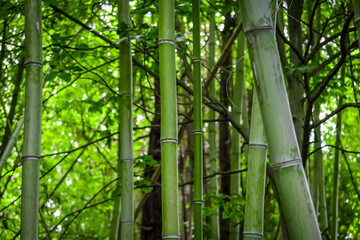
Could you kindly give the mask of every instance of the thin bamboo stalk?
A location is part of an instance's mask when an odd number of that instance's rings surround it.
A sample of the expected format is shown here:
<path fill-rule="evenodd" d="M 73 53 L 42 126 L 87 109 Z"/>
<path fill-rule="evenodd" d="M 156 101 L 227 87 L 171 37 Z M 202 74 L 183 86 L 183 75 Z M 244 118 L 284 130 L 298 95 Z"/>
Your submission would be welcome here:
<path fill-rule="evenodd" d="M 24 135 L 22 165 L 22 187 L 21 210 L 21 240 L 28 240 L 38 239 L 38 220 L 39 198 L 39 170 L 41 151 L 41 127 L 42 105 L 42 74 L 43 66 L 42 43 L 42 2 L 39 0 L 25 0 L 25 59 L 26 77 L 25 98 Z"/>
<path fill-rule="evenodd" d="M 354 14 L 355 20 L 354 20 L 356 28 L 357 28 L 358 36 L 359 46 L 360 44 L 360 0 L 353 0 L 354 10 Z"/>
<path fill-rule="evenodd" d="M 249 1 L 241 0 L 241 7 L 244 27 L 244 31 L 246 36 L 256 84 L 259 96 L 259 100 L 267 138 L 269 142 L 269 147 L 272 165 L 279 193 L 291 239 L 295 240 L 302 239 L 321 239 L 321 235 L 317 224 L 317 220 L 312 202 L 310 193 L 302 163 L 291 114 L 284 79 L 274 35 L 273 27 L 267 1 L 263 0 L 257 0 Z"/>
<path fill-rule="evenodd" d="M 120 132 L 119 139 L 119 160 L 121 161 L 119 172 L 121 172 L 121 194 L 119 231 L 119 235 L 118 239 L 125 240 L 131 240 L 134 236 L 134 186 L 133 157 L 133 115 L 132 117 L 133 96 L 132 61 L 130 35 L 128 31 L 124 33 L 126 38 L 118 44 L 121 52 L 120 57 L 120 71 L 119 94 L 119 128 Z M 129 8 L 129 1 L 125 0 L 119 0 L 119 22 L 120 26 L 125 26 L 129 29 L 131 28 Z"/>
<path fill-rule="evenodd" d="M 247 176 L 247 190 L 245 207 L 244 226 L 244 234 L 243 232 L 244 239 L 263 239 L 264 217 L 264 203 L 266 171 L 267 143 L 262 119 L 260 109 L 258 98 L 256 90 L 254 90 L 251 122 L 248 159 L 249 157 Z"/>
<path fill-rule="evenodd" d="M 201 58 L 200 53 L 201 49 L 200 42 L 200 0 L 193 0 L 193 61 L 194 75 L 193 79 L 194 83 L 194 128 L 193 132 L 194 136 L 194 193 L 193 197 L 194 207 L 194 232 L 195 240 L 203 240 L 203 218 L 202 214 L 203 194 L 203 134 L 202 127 L 203 129 L 202 118 L 202 96 L 201 73 Z"/>
<path fill-rule="evenodd" d="M 209 122 L 209 155 L 210 169 L 209 173 L 214 174 L 217 170 L 217 154 L 216 137 L 216 133 L 215 122 Z M 209 69 L 213 69 L 215 65 L 215 43 L 216 45 L 215 38 L 215 11 L 212 9 L 210 13 L 210 20 L 209 43 Z M 210 216 L 210 240 L 215 240 L 219 239 L 219 210 L 216 208 L 216 212 Z M 215 176 L 209 180 L 209 191 L 210 195 L 214 196 L 218 196 L 218 180 L 217 176 Z M 216 96 L 215 83 L 213 79 L 209 86 L 209 90 L 211 95 Z M 215 119 L 215 111 L 211 109 L 209 111 L 209 119 Z M 211 0 L 211 4 L 215 5 L 215 0 Z"/>
<path fill-rule="evenodd" d="M 342 116 L 342 112 L 338 112 L 337 116 L 336 137 L 334 167 L 333 182 L 332 203 L 331 222 L 330 235 L 332 240 L 334 240 L 338 239 L 338 213 L 339 185 L 340 171 L 339 173 L 340 167 L 340 150 L 339 150 L 341 142 L 341 138 Z M 344 81 L 345 69 L 346 68 L 342 67 L 341 72 L 342 84 Z M 338 103 L 340 107 L 343 103 L 343 100 L 342 96 L 339 96 L 339 98 Z"/>
<path fill-rule="evenodd" d="M 7 159 L 11 153 L 12 150 L 15 144 L 19 134 L 23 126 L 24 122 L 24 117 L 22 116 L 19 121 L 18 124 L 10 138 L 2 155 L 0 161 L 0 176 L 2 175 L 2 171 L 6 163 Z"/>
<path fill-rule="evenodd" d="M 324 170 L 323 157 L 321 147 L 321 135 L 320 126 L 319 126 L 315 128 L 315 137 L 316 135 L 315 149 L 318 150 L 314 155 L 315 161 L 317 164 L 318 171 L 317 172 L 317 176 L 315 176 L 317 180 L 318 202 L 319 220 L 320 230 L 323 231 L 328 228 L 327 211 L 326 202 L 325 181 Z M 314 114 L 314 122 L 318 122 L 319 121 L 320 109 L 320 103 L 316 102 L 315 101 L 314 107 L 315 105 Z"/>
<path fill-rule="evenodd" d="M 177 121 L 177 103 L 176 80 L 175 49 L 175 31 L 174 0 L 159 0 L 159 62 L 160 84 L 161 106 L 161 152 L 162 200 L 162 227 L 163 239 L 180 239 L 179 217 L 178 180 L 177 148 L 178 144 Z"/>
<path fill-rule="evenodd" d="M 234 100 L 235 106 L 232 107 L 232 115 L 235 120 L 240 124 L 243 105 L 243 98 L 245 89 L 243 89 L 244 83 L 244 62 L 243 58 L 245 45 L 245 36 L 243 31 L 241 31 L 238 36 L 237 42 L 237 55 L 236 76 L 236 80 L 234 90 Z M 237 170 L 241 168 L 241 135 L 234 129 L 232 129 L 231 146 L 231 171 Z M 236 211 L 240 207 L 236 204 L 236 200 L 240 195 L 240 189 L 241 173 L 231 175 L 230 180 L 230 193 L 232 201 L 232 206 Z M 231 240 L 238 240 L 240 232 L 240 226 L 238 223 L 238 219 L 236 215 L 230 215 L 230 227 L 229 231 Z M 241 19 L 239 12 L 238 15 L 237 22 L 240 23 Z"/>

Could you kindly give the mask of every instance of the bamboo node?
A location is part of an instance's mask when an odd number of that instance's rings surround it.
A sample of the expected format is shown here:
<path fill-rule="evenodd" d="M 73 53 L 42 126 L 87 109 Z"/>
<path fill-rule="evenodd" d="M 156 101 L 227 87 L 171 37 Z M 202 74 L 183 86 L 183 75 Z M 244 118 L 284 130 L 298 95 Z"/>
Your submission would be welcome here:
<path fill-rule="evenodd" d="M 204 202 L 201 200 L 194 200 L 193 203 L 196 204 L 202 204 Z"/>
<path fill-rule="evenodd" d="M 260 143 L 250 143 L 249 146 L 249 148 L 263 149 L 267 150 L 268 146 L 268 144 Z"/>
<path fill-rule="evenodd" d="M 252 26 L 246 29 L 244 29 L 244 31 L 245 35 L 247 33 L 258 31 L 271 31 L 275 30 L 273 28 L 273 26 L 269 25 L 261 25 L 259 26 Z"/>
<path fill-rule="evenodd" d="M 201 64 L 202 60 L 201 58 L 193 58 L 192 61 L 193 63 L 198 62 L 200 62 Z"/>
<path fill-rule="evenodd" d="M 40 161 L 41 157 L 39 156 L 22 156 L 22 163 L 26 161 Z"/>
<path fill-rule="evenodd" d="M 132 221 L 120 221 L 120 224 L 134 224 L 134 222 Z"/>
<path fill-rule="evenodd" d="M 133 159 L 121 159 L 121 161 L 133 161 Z"/>
<path fill-rule="evenodd" d="M 290 167 L 298 165 L 302 165 L 302 163 L 301 159 L 295 159 L 293 160 L 287 161 L 273 164 L 272 167 L 273 170 L 276 171 L 281 169 L 282 168 Z"/>
<path fill-rule="evenodd" d="M 172 142 L 173 143 L 178 143 L 178 140 L 175 138 L 162 138 L 161 140 L 160 138 L 160 143 Z"/>
<path fill-rule="evenodd" d="M 30 62 L 26 62 L 24 65 L 25 68 L 32 66 L 38 67 L 42 68 L 43 67 L 43 63 L 39 62 L 35 62 L 29 61 Z"/>
<path fill-rule="evenodd" d="M 169 238 L 173 238 L 180 239 L 180 235 L 178 234 L 162 234 L 162 238 L 164 239 Z"/>
<path fill-rule="evenodd" d="M 175 45 L 175 41 L 170 39 L 160 39 L 158 42 L 159 45 L 162 44 L 166 43 L 169 44 Z"/>
<path fill-rule="evenodd" d="M 203 131 L 199 130 L 201 131 L 197 130 L 194 130 L 193 133 L 194 135 L 198 134 L 202 135 L 203 133 Z"/>
<path fill-rule="evenodd" d="M 358 18 L 355 18 L 354 22 L 356 23 L 354 24 L 360 24 L 360 17 L 356 17 Z"/>
<path fill-rule="evenodd" d="M 262 239 L 263 238 L 263 234 L 257 233 L 248 233 L 244 232 L 243 235 L 245 237 L 249 237 Z"/>

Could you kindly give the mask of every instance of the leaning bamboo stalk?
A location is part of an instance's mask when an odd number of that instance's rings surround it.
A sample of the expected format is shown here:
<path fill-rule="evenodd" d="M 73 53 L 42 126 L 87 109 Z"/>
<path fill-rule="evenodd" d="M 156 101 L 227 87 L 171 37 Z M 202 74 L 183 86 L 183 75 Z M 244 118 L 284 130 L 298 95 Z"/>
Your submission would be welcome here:
<path fill-rule="evenodd" d="M 258 98 L 256 90 L 254 90 L 250 134 L 248 156 L 249 162 L 248 160 L 247 183 L 247 189 L 245 206 L 244 227 L 244 234 L 243 232 L 244 239 L 263 239 L 264 217 L 264 198 L 265 192 L 266 170 L 267 144 Z"/>
<path fill-rule="evenodd" d="M 336 136 L 336 140 L 335 145 L 336 146 L 335 153 L 334 165 L 333 169 L 334 169 L 332 200 L 332 206 L 330 231 L 331 239 L 334 240 L 338 239 L 338 218 L 339 190 L 339 185 L 340 171 L 339 173 L 340 167 L 340 150 L 339 150 L 341 142 L 341 138 L 342 116 L 342 112 L 339 112 L 337 115 Z M 345 69 L 343 65 L 341 72 L 342 84 L 344 81 Z M 343 101 L 343 100 L 342 96 L 339 96 L 339 100 L 338 105 L 342 107 Z"/>
<path fill-rule="evenodd" d="M 244 90 L 243 88 L 244 84 L 244 61 L 243 59 L 245 43 L 245 36 L 242 30 L 238 35 L 237 44 L 237 55 L 236 76 L 236 80 L 234 88 L 234 105 L 232 109 L 232 115 L 235 120 L 240 124 L 242 110 Z M 231 144 L 231 171 L 235 171 L 241 168 L 241 135 L 234 129 L 232 129 Z M 239 210 L 239 206 L 236 204 L 236 200 L 240 195 L 240 189 L 241 173 L 231 175 L 230 180 L 230 193 L 232 201 L 232 207 Z M 240 232 L 240 226 L 238 223 L 238 219 L 236 215 L 232 215 L 230 218 L 230 240 L 238 240 Z M 240 14 L 238 14 L 237 22 L 240 24 L 241 20 Z"/>
<path fill-rule="evenodd" d="M 24 122 L 24 117 L 22 116 L 19 121 L 18 124 L 10 138 L 2 155 L 0 161 L 0 176 L 2 175 L 2 171 L 6 163 L 7 159 L 11 153 L 12 150 L 15 144 L 19 134 L 23 126 Z"/>
<path fill-rule="evenodd" d="M 177 116 L 177 103 L 176 80 L 175 47 L 175 21 L 174 10 L 175 4 L 174 0 L 160 0 L 159 5 L 159 62 L 160 84 L 161 106 L 161 157 L 162 161 L 161 165 L 162 189 L 162 239 L 180 239 L 179 219 L 178 182 L 177 145 L 178 147 Z"/>
<path fill-rule="evenodd" d="M 201 48 L 200 43 L 200 0 L 193 0 L 193 67 L 194 97 L 194 128 L 193 132 L 194 136 L 194 193 L 193 197 L 194 207 L 194 232 L 195 240 L 203 240 L 203 218 L 202 214 L 203 192 L 203 152 L 202 109 L 202 96 L 201 73 L 201 59 L 200 52 Z"/>
<path fill-rule="evenodd" d="M 209 173 L 212 174 L 217 172 L 217 156 L 216 133 L 215 122 L 209 122 L 209 155 L 210 169 Z M 211 8 L 210 17 L 209 44 L 209 69 L 213 69 L 215 65 L 215 43 L 216 45 L 215 36 L 215 11 Z M 209 240 L 215 240 L 219 239 L 219 210 L 217 209 L 213 214 L 209 216 L 210 233 Z M 218 180 L 217 176 L 215 176 L 209 180 L 209 192 L 211 196 L 218 196 Z M 211 95 L 216 96 L 215 84 L 215 80 L 211 80 L 209 87 L 209 91 Z M 215 111 L 211 109 L 209 111 L 209 119 L 215 120 Z M 211 0 L 211 4 L 215 5 L 215 0 Z"/>
<path fill-rule="evenodd" d="M 302 239 L 321 239 L 321 235 L 319 229 L 309 189 L 302 164 L 301 157 L 292 119 L 283 74 L 281 67 L 278 51 L 274 36 L 274 32 L 270 14 L 268 4 L 265 0 L 257 0 L 249 1 L 241 0 L 241 7 L 245 34 L 255 77 L 256 87 L 258 91 L 261 110 L 264 122 L 264 126 L 269 146 L 272 165 L 284 212 L 286 222 L 289 230 L 290 238 L 295 240 Z"/>
<path fill-rule="evenodd" d="M 133 239 L 134 231 L 134 195 L 133 148 L 133 119 L 132 115 L 133 97 L 132 62 L 130 35 L 128 31 L 125 31 L 125 39 L 119 43 L 121 53 L 120 56 L 120 71 L 119 94 L 119 128 L 120 132 L 119 139 L 119 160 L 121 161 L 119 172 L 121 172 L 121 196 L 119 230 L 119 239 L 124 240 L 129 240 Z M 131 28 L 129 8 L 129 1 L 125 0 L 119 0 L 119 24 Z"/>
<path fill-rule="evenodd" d="M 21 211 L 21 240 L 28 240 L 38 239 L 39 180 L 39 170 L 41 151 L 41 128 L 42 106 L 42 74 L 43 66 L 42 43 L 42 2 L 39 0 L 25 0 L 25 61 L 26 75 L 25 98 L 24 133 L 22 163 L 22 188 Z"/>

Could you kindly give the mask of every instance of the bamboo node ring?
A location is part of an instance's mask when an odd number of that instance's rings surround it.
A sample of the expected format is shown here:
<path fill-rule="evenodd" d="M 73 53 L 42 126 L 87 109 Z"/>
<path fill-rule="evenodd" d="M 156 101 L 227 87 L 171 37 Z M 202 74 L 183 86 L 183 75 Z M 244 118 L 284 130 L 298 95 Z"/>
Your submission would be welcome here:
<path fill-rule="evenodd" d="M 23 156 L 22 158 L 22 162 L 29 161 L 38 161 L 42 158 L 39 156 Z"/>
<path fill-rule="evenodd" d="M 197 130 L 194 130 L 193 133 L 195 136 L 197 134 L 202 135 L 203 133 L 203 131 L 199 130 L 201 131 Z"/>
<path fill-rule="evenodd" d="M 134 222 L 132 221 L 121 221 L 120 224 L 134 224 Z"/>
<path fill-rule="evenodd" d="M 193 203 L 196 204 L 202 204 L 204 202 L 201 200 L 194 200 Z"/>
<path fill-rule="evenodd" d="M 200 58 L 193 58 L 192 61 L 193 63 L 198 62 L 200 62 L 201 64 L 202 59 Z"/>
<path fill-rule="evenodd" d="M 180 239 L 180 235 L 178 234 L 163 234 L 162 237 L 164 239 L 169 238 L 173 238 Z"/>
<path fill-rule="evenodd" d="M 244 232 L 243 235 L 245 237 L 250 237 L 262 239 L 263 238 L 263 234 L 257 233 L 248 233 Z"/>
<path fill-rule="evenodd" d="M 292 160 L 284 162 L 276 163 L 272 165 L 272 167 L 274 171 L 279 170 L 282 168 L 290 167 L 298 165 L 302 165 L 302 163 L 301 159 L 296 159 Z"/>
<path fill-rule="evenodd" d="M 273 28 L 273 26 L 269 25 L 263 25 L 261 26 L 252 26 L 246 29 L 244 29 L 244 32 L 245 34 L 250 32 L 261 31 L 271 31 L 275 30 Z"/>
<path fill-rule="evenodd" d="M 133 159 L 121 159 L 121 161 L 133 161 Z"/>
<path fill-rule="evenodd" d="M 32 66 L 39 67 L 43 67 L 43 64 L 40 62 L 36 62 L 30 61 L 28 62 L 27 62 L 24 64 L 25 68 L 28 67 Z"/>
<path fill-rule="evenodd" d="M 169 44 L 175 45 L 175 41 L 170 39 L 160 39 L 158 42 L 159 45 L 162 44 L 166 43 Z"/>
<path fill-rule="evenodd" d="M 268 148 L 268 144 L 260 143 L 250 143 L 249 146 L 249 148 L 263 149 L 267 149 Z"/>
<path fill-rule="evenodd" d="M 160 141 L 160 143 L 172 142 L 173 143 L 178 143 L 178 140 L 174 138 L 162 138 Z"/>

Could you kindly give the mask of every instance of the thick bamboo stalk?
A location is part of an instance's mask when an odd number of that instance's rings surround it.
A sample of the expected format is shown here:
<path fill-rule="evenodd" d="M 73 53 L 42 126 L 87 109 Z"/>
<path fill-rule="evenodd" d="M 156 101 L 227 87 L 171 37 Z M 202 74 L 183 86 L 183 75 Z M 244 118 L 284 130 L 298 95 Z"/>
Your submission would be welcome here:
<path fill-rule="evenodd" d="M 210 169 L 209 173 L 214 174 L 217 170 L 217 152 L 216 137 L 216 133 L 215 122 L 210 122 L 209 125 L 209 153 Z M 211 10 L 210 17 L 209 45 L 209 69 L 213 69 L 215 65 L 215 43 L 216 45 L 215 38 L 215 13 L 213 9 Z M 210 240 L 215 240 L 219 239 L 219 212 L 216 208 L 216 212 L 210 216 Z M 218 180 L 217 176 L 215 176 L 209 180 L 209 193 L 213 196 L 218 195 Z M 215 82 L 216 81 L 212 80 L 209 86 L 209 90 L 211 95 L 216 96 L 215 86 Z M 211 109 L 209 111 L 209 119 L 215 119 L 215 111 Z M 215 0 L 211 0 L 211 4 L 215 4 Z"/>
<path fill-rule="evenodd" d="M 119 239 L 124 240 L 129 240 L 133 239 L 134 231 L 134 190 L 133 155 L 133 119 L 132 115 L 133 97 L 132 61 L 130 36 L 129 32 L 125 32 L 123 37 L 128 37 L 119 43 L 121 53 L 120 56 L 120 71 L 119 94 L 119 129 L 120 133 L 119 138 L 119 159 L 121 162 L 119 172 L 121 172 L 121 197 L 119 231 Z M 125 0 L 119 0 L 119 22 L 120 26 L 127 26 L 127 28 L 131 28 L 129 8 L 129 1 Z"/>
<path fill-rule="evenodd" d="M 39 168 L 41 152 L 41 128 L 42 106 L 42 72 L 43 66 L 42 43 L 42 2 L 39 0 L 25 0 L 25 59 L 26 77 L 25 98 L 24 135 L 22 165 L 22 187 L 21 210 L 21 240 L 31 240 L 38 239 L 39 180 Z"/>
<path fill-rule="evenodd" d="M 275 40 L 273 27 L 267 1 L 263 0 L 257 0 L 249 1 L 241 0 L 241 6 L 244 28 L 255 77 L 256 87 L 258 91 L 261 110 L 263 118 L 266 135 L 269 142 L 269 147 L 272 165 L 284 212 L 286 222 L 289 230 L 290 238 L 294 240 L 303 239 L 321 239 L 321 235 L 319 229 L 308 185 L 302 163 L 287 96 L 283 73 L 281 67 L 277 46 Z"/>
<path fill-rule="evenodd" d="M 163 239 L 180 239 L 179 219 L 178 180 L 177 148 L 178 144 L 177 121 L 177 103 L 176 80 L 175 49 L 175 31 L 174 0 L 160 0 L 159 5 L 159 62 L 160 84 L 161 106 L 161 152 L 162 202 L 162 234 Z"/>
<path fill-rule="evenodd" d="M 339 150 L 341 142 L 341 138 L 342 116 L 342 112 L 339 112 L 337 115 L 336 137 L 335 150 L 334 168 L 333 181 L 332 204 L 331 220 L 330 231 L 331 239 L 334 240 L 338 239 L 338 214 L 339 192 L 340 164 L 340 150 Z M 344 80 L 345 69 L 346 68 L 342 67 L 341 72 L 342 84 Z M 341 107 L 343 103 L 343 99 L 340 95 L 339 99 L 338 103 Z"/>
<path fill-rule="evenodd" d="M 193 132 L 194 136 L 194 193 L 193 197 L 194 207 L 194 232 L 195 240 L 203 240 L 203 218 L 202 214 L 203 192 L 203 134 L 202 127 L 203 129 L 202 118 L 202 96 L 201 73 L 201 59 L 200 52 L 201 48 L 200 41 L 200 0 L 193 0 L 193 61 L 193 67 L 194 95 L 194 128 Z"/>
<path fill-rule="evenodd" d="M 236 80 L 234 88 L 234 97 L 233 101 L 235 106 L 233 106 L 232 111 L 232 115 L 235 120 L 240 124 L 242 110 L 243 100 L 245 89 L 243 89 L 244 83 L 244 61 L 243 59 L 245 43 L 245 36 L 242 30 L 238 35 L 237 44 L 237 55 L 236 76 Z M 234 129 L 232 129 L 231 146 L 231 171 L 237 170 L 241 168 L 241 135 Z M 240 196 L 240 189 L 241 173 L 237 174 L 232 174 L 230 178 L 230 194 L 233 201 L 232 207 L 239 210 L 239 206 L 235 203 L 237 198 Z M 240 228 L 236 215 L 232 215 L 230 218 L 230 240 L 239 240 Z M 241 22 L 241 18 L 239 12 L 237 22 Z"/>
<path fill-rule="evenodd" d="M 2 175 L 2 171 L 6 163 L 7 159 L 11 153 L 12 150 L 15 144 L 19 134 L 23 126 L 24 122 L 24 117 L 22 116 L 19 121 L 17 126 L 14 131 L 9 140 L 1 157 L 0 162 L 0 176 Z"/>
<path fill-rule="evenodd" d="M 266 171 L 267 143 L 262 119 L 260 109 L 258 98 L 256 91 L 254 89 L 251 123 L 248 155 L 249 163 L 248 161 L 247 182 L 247 187 L 244 222 L 244 234 L 243 232 L 244 239 L 262 239 L 263 237 L 264 219 L 263 221 L 264 213 L 264 203 Z"/>

